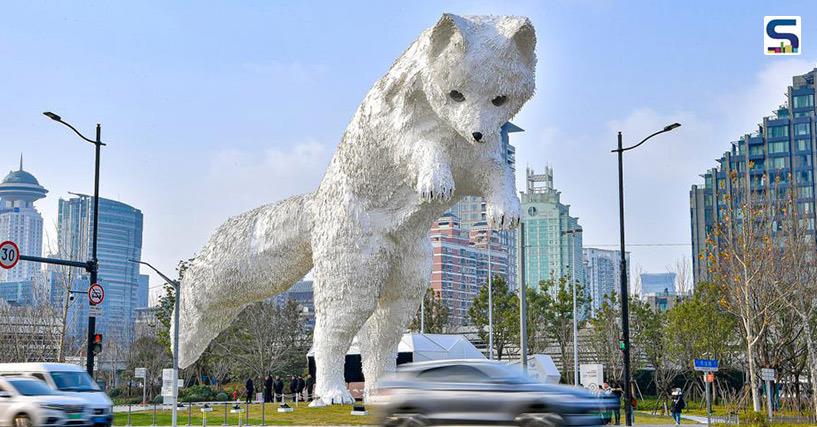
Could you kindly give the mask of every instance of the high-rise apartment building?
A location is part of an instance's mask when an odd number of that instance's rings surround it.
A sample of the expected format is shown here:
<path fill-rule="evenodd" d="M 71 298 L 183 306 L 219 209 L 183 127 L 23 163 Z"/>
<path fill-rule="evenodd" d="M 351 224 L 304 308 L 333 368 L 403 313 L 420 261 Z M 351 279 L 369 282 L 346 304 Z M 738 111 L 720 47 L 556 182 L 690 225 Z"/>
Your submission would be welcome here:
<path fill-rule="evenodd" d="M 485 221 L 477 222 L 470 230 L 463 227 L 458 217 L 450 212 L 436 221 L 430 233 L 433 253 L 433 263 L 431 286 L 449 310 L 449 324 L 458 326 L 468 324 L 470 320 L 468 311 L 474 298 L 478 295 L 481 287 L 487 284 L 489 269 L 492 277 L 499 275 L 508 280 L 508 252 L 504 250 L 500 233 L 489 230 Z M 489 237 L 491 242 L 489 251 Z"/>
<path fill-rule="evenodd" d="M 18 170 L 9 172 L 0 183 L 0 242 L 10 240 L 17 244 L 22 254 L 36 256 L 42 256 L 43 228 L 43 218 L 34 206 L 35 201 L 45 197 L 47 190 L 41 186 L 35 177 L 23 169 L 23 160 L 21 156 Z M 0 269 L 0 298 L 10 303 L 20 305 L 31 304 L 34 298 L 32 290 L 39 275 L 40 268 L 38 264 L 25 261 L 20 261 L 12 270 Z"/>
<path fill-rule="evenodd" d="M 672 272 L 668 272 L 666 273 L 644 273 L 640 274 L 640 297 L 644 298 L 650 295 L 665 294 L 674 296 L 676 293 L 676 273 Z"/>
<path fill-rule="evenodd" d="M 99 262 L 98 282 L 105 289 L 105 300 L 101 306 L 102 316 L 97 319 L 96 327 L 98 332 L 107 335 L 107 339 L 118 340 L 123 343 L 129 342 L 133 336 L 136 309 L 144 300 L 140 294 L 140 277 L 138 265 L 130 260 L 140 260 L 142 243 L 143 217 L 141 211 L 121 202 L 99 198 L 98 258 Z M 72 199 L 59 201 L 58 227 L 58 245 L 61 257 L 69 259 L 84 260 L 91 259 L 93 203 L 93 196 L 76 194 Z M 87 311 L 87 298 L 80 298 L 72 304 L 72 310 Z M 80 282 L 87 276 L 86 272 L 75 268 L 71 273 Z"/>
<path fill-rule="evenodd" d="M 570 216 L 569 206 L 560 202 L 560 192 L 553 187 L 553 171 L 548 166 L 542 174 L 536 174 L 529 167 L 526 171 L 526 191 L 521 194 L 522 208 L 522 222 L 525 227 L 526 238 L 525 245 L 525 281 L 528 287 L 537 287 L 540 282 L 553 278 L 568 277 L 585 284 L 585 275 L 582 254 L 582 235 L 578 218 Z"/>
<path fill-rule="evenodd" d="M 473 299 L 478 295 L 480 287 L 487 283 L 489 259 L 492 273 L 501 275 L 513 290 L 516 284 L 517 254 L 516 231 L 489 230 L 486 220 L 486 203 L 483 197 L 468 196 L 459 201 L 434 224 L 430 233 L 433 249 L 433 266 L 431 282 L 431 288 L 435 290 L 449 310 L 449 323 L 456 325 L 468 324 L 469 320 L 467 313 Z M 508 134 L 524 130 L 509 122 L 501 127 L 502 157 L 514 171 L 515 169 L 515 149 L 510 143 Z M 491 240 L 490 251 L 488 243 L 489 235 Z"/>
<path fill-rule="evenodd" d="M 596 312 L 601 306 L 605 298 L 611 295 L 619 295 L 621 287 L 621 259 L 619 250 L 609 250 L 593 248 L 583 248 L 583 255 L 587 293 L 591 300 L 590 309 L 591 316 L 595 316 Z M 625 253 L 628 269 L 630 264 L 629 259 L 629 252 Z M 630 283 L 628 270 L 628 284 Z"/>
<path fill-rule="evenodd" d="M 795 191 L 799 212 L 808 228 L 813 232 L 817 213 L 815 209 L 815 148 L 815 113 L 815 83 L 817 68 L 808 73 L 793 77 L 793 82 L 786 92 L 786 103 L 778 108 L 773 116 L 764 117 L 757 130 L 746 134 L 730 144 L 731 148 L 718 161 L 718 165 L 702 174 L 704 185 L 693 185 L 690 192 L 691 230 L 693 270 L 695 282 L 709 279 L 709 274 L 706 260 L 707 246 L 707 237 L 716 225 L 721 222 L 729 202 L 736 208 L 742 201 L 742 195 L 747 190 L 760 194 L 765 194 L 769 182 L 774 182 L 777 189 Z"/>

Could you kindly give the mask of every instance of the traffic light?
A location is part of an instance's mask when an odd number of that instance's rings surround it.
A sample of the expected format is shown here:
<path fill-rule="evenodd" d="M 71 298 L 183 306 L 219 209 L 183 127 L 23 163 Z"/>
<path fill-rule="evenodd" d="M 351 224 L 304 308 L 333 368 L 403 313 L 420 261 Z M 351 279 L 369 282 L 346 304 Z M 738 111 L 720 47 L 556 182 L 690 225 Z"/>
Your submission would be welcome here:
<path fill-rule="evenodd" d="M 93 349 L 93 354 L 96 355 L 102 352 L 102 345 L 103 335 L 101 334 L 95 334 L 94 336 Z"/>

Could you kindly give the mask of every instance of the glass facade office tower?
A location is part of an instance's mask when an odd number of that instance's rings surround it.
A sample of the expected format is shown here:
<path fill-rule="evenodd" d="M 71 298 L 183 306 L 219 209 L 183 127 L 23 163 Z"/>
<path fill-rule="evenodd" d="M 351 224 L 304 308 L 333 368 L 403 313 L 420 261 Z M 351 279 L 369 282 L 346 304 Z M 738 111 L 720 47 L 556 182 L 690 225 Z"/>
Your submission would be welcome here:
<path fill-rule="evenodd" d="M 764 117 L 757 130 L 743 136 L 731 143 L 731 148 L 718 161 L 718 165 L 701 175 L 704 179 L 703 185 L 692 185 L 690 193 L 690 208 L 693 272 L 695 282 L 710 279 L 706 260 L 707 236 L 721 220 L 728 202 L 737 207 L 747 186 L 753 191 L 762 194 L 766 192 L 765 175 L 771 183 L 779 179 L 775 186 L 782 191 L 795 190 L 799 213 L 813 234 L 815 222 L 815 148 L 815 81 L 817 68 L 806 74 L 793 77 L 793 85 L 789 86 L 786 95 L 786 103 L 778 108 L 773 116 Z"/>
<path fill-rule="evenodd" d="M 34 206 L 34 202 L 45 197 L 47 190 L 41 186 L 35 177 L 23 169 L 23 160 L 21 156 L 18 170 L 9 172 L 0 183 L 0 242 L 11 240 L 17 244 L 22 255 L 42 256 L 43 226 L 43 220 L 41 215 Z M 32 290 L 39 275 L 40 268 L 39 264 L 24 261 L 20 261 L 12 270 L 0 269 L 0 298 L 10 303 L 25 305 L 33 303 L 33 294 Z"/>
<path fill-rule="evenodd" d="M 101 307 L 103 314 L 97 320 L 96 328 L 98 332 L 106 336 L 105 340 L 116 340 L 122 343 L 129 343 L 133 336 L 136 308 L 146 300 L 146 296 L 139 294 L 147 289 L 144 279 L 140 279 L 139 266 L 129 260 L 140 260 L 142 243 L 143 217 L 141 211 L 126 204 L 108 199 L 99 198 L 99 228 L 98 237 L 99 283 L 105 289 L 105 299 Z M 58 229 L 58 243 L 61 257 L 69 259 L 84 260 L 91 258 L 92 236 L 93 196 L 77 195 L 70 200 L 59 200 Z M 72 310 L 87 310 L 87 298 L 80 298 L 72 304 Z M 84 270 L 74 269 L 73 276 L 79 278 L 80 282 L 88 275 Z M 87 279 L 84 288 L 74 290 L 87 290 Z"/>
<path fill-rule="evenodd" d="M 536 174 L 530 167 L 526 171 L 526 191 L 521 194 L 522 208 L 522 222 L 526 230 L 525 280 L 528 287 L 537 287 L 541 281 L 563 277 L 570 277 L 585 284 L 584 264 L 582 254 L 582 232 L 572 232 L 581 229 L 577 218 L 570 216 L 569 206 L 560 202 L 560 191 L 553 188 L 553 171 L 548 166 L 542 174 Z"/>
<path fill-rule="evenodd" d="M 608 250 L 593 248 L 583 248 L 583 255 L 587 292 L 591 300 L 590 307 L 590 315 L 594 316 L 607 296 L 620 294 L 621 278 L 621 262 L 619 250 Z M 628 269 L 630 268 L 629 251 L 625 255 Z M 628 271 L 628 285 L 630 276 Z"/>

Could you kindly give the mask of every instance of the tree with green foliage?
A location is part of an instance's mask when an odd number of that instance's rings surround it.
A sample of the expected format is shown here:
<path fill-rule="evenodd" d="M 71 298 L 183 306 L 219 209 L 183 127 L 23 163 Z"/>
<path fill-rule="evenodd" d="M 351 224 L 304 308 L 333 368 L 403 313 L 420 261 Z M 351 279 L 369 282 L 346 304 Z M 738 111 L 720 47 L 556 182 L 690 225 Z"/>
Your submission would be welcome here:
<path fill-rule="evenodd" d="M 509 345 L 517 340 L 519 336 L 519 309 L 518 298 L 509 288 L 505 279 L 499 275 L 494 275 L 492 282 L 493 322 L 493 337 L 494 351 L 498 360 L 502 360 Z M 481 288 L 479 294 L 473 301 L 468 313 L 472 323 L 476 326 L 479 336 L 487 345 L 488 341 L 488 289 L 487 281 L 485 285 Z"/>
<path fill-rule="evenodd" d="M 619 341 L 622 335 L 620 322 L 621 316 L 620 306 L 617 295 L 613 293 L 605 296 L 600 306 L 596 311 L 595 316 L 588 321 L 589 330 L 588 339 L 585 344 L 590 348 L 596 362 L 604 365 L 606 380 L 620 383 L 623 375 L 623 362 L 622 353 L 619 348 Z"/>
<path fill-rule="evenodd" d="M 424 295 L 423 306 L 419 308 L 415 316 L 412 320 L 409 326 L 409 330 L 416 332 L 420 332 L 421 323 L 420 318 L 423 314 L 423 320 L 422 325 L 424 328 L 424 333 L 428 333 L 435 334 L 444 333 L 449 324 L 449 310 L 442 300 L 433 289 L 429 288 Z"/>
<path fill-rule="evenodd" d="M 529 335 L 534 337 L 534 345 L 535 351 L 544 351 L 550 342 L 555 342 L 558 346 L 563 367 L 562 372 L 563 381 L 572 382 L 574 377 L 573 372 L 574 364 L 572 346 L 574 338 L 573 333 L 573 285 L 575 285 L 578 328 L 582 329 L 588 320 L 583 314 L 588 306 L 589 298 L 586 294 L 583 285 L 577 281 L 572 282 L 568 276 L 564 276 L 557 279 L 550 279 L 539 282 L 538 290 L 534 291 L 528 304 L 528 317 L 536 320 Z"/>

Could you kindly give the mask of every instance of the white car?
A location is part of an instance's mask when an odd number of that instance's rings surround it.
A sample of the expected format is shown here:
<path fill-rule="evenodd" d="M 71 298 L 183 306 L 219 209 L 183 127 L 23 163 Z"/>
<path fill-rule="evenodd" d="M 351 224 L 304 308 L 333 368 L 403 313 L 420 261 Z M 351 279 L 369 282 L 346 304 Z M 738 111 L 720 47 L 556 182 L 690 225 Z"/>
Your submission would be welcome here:
<path fill-rule="evenodd" d="M 0 376 L 21 376 L 34 378 L 43 382 L 59 394 L 81 399 L 85 402 L 91 414 L 90 424 L 99 427 L 110 427 L 113 421 L 112 402 L 109 398 L 86 372 L 83 368 L 77 365 L 65 363 L 0 363 Z"/>
<path fill-rule="evenodd" d="M 86 426 L 90 424 L 89 414 L 84 401 L 76 398 L 60 395 L 41 381 L 33 378 L 13 377 L 0 378 L 0 425 L 15 427 L 75 427 Z"/>

